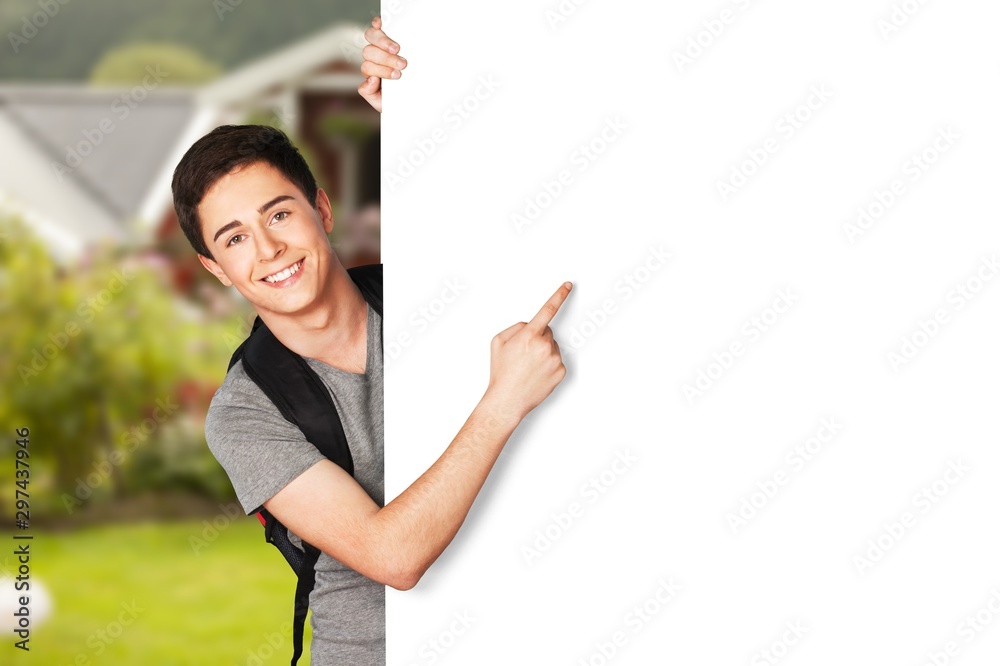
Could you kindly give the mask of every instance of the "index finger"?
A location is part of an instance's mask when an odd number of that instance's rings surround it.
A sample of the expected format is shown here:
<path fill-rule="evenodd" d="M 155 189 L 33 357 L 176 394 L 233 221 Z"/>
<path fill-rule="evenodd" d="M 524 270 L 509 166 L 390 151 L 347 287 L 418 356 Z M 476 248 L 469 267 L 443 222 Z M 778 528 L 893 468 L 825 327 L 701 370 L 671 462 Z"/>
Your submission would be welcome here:
<path fill-rule="evenodd" d="M 529 328 L 538 333 L 542 332 L 554 317 L 565 300 L 568 296 L 572 288 L 572 282 L 565 282 L 548 300 L 542 307 L 538 313 L 529 321 L 525 328 Z"/>
<path fill-rule="evenodd" d="M 365 39 L 371 44 L 393 55 L 397 54 L 400 49 L 399 45 L 385 34 L 381 29 L 381 21 L 380 17 L 375 17 L 372 22 L 372 26 L 365 31 Z"/>

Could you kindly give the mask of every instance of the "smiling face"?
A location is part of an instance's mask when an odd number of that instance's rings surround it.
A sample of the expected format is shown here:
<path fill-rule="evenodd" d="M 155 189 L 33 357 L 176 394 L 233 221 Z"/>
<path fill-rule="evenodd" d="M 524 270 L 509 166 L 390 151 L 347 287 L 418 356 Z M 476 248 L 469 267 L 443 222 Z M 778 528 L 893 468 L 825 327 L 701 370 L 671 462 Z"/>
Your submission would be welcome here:
<path fill-rule="evenodd" d="M 207 191 L 198 207 L 203 237 L 215 260 L 199 255 L 202 264 L 226 286 L 234 286 L 262 316 L 299 314 L 323 303 L 328 291 L 335 257 L 326 234 L 333 229 L 333 220 L 329 200 L 321 188 L 317 193 L 315 209 L 310 205 L 305 195 L 276 169 L 265 162 L 258 162 L 224 176 Z"/>

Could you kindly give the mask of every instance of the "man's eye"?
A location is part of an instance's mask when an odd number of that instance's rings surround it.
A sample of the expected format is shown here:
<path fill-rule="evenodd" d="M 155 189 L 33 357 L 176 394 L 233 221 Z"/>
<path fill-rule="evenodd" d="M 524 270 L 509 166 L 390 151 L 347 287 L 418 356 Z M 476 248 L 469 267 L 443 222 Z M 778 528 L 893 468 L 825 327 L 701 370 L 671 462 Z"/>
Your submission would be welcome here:
<path fill-rule="evenodd" d="M 245 236 L 242 234 L 238 234 L 231 237 L 227 243 L 227 246 L 231 246 L 237 244 L 242 241 L 239 240 Z"/>
<path fill-rule="evenodd" d="M 287 211 L 280 211 L 274 215 L 273 220 L 276 221 L 283 221 L 290 213 Z"/>

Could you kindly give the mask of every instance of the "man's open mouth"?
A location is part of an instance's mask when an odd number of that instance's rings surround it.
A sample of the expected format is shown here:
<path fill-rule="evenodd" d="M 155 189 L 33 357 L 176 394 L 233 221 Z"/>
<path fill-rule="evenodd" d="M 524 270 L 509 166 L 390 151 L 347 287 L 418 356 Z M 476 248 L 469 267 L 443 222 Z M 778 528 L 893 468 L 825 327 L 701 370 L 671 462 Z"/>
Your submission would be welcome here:
<path fill-rule="evenodd" d="M 305 259 L 300 259 L 298 262 L 274 274 L 262 278 L 262 281 L 270 283 L 280 282 L 287 279 L 299 271 Z"/>

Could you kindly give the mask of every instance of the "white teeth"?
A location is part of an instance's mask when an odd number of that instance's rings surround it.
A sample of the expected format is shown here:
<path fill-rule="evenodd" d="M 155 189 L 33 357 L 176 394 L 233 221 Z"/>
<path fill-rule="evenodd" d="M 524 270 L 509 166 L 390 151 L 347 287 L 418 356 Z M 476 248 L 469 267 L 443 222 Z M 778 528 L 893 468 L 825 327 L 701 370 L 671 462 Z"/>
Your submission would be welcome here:
<path fill-rule="evenodd" d="M 274 282 L 279 282 L 287 279 L 298 271 L 300 266 L 300 262 L 296 262 L 296 263 L 280 272 L 264 278 L 264 281 L 273 283 Z"/>

